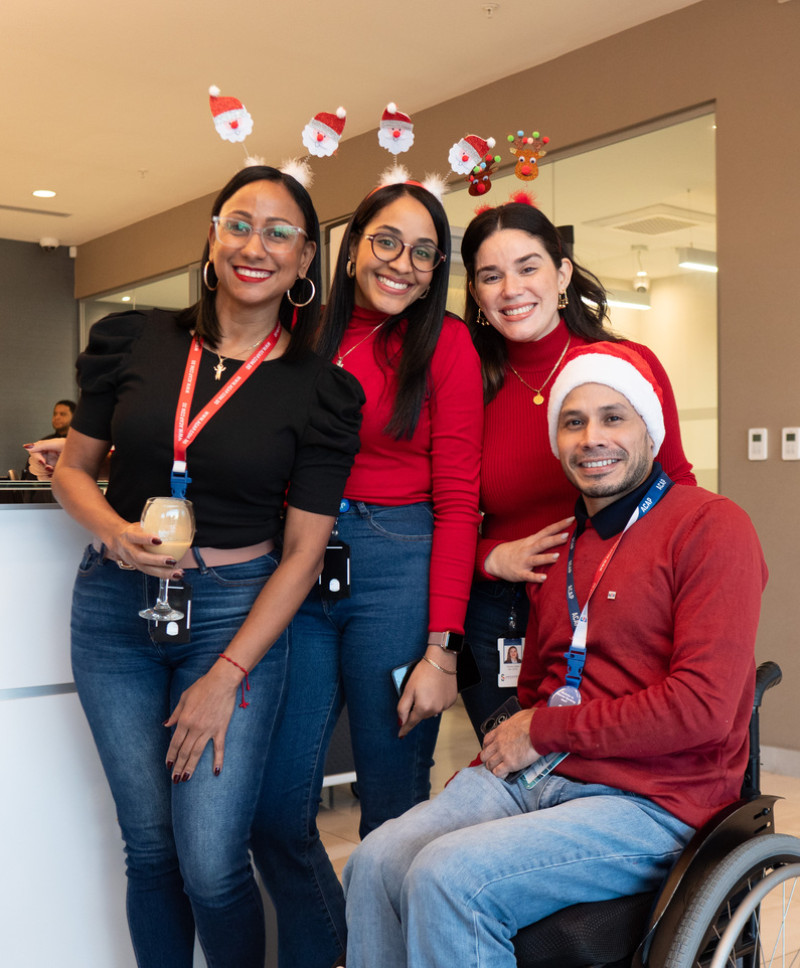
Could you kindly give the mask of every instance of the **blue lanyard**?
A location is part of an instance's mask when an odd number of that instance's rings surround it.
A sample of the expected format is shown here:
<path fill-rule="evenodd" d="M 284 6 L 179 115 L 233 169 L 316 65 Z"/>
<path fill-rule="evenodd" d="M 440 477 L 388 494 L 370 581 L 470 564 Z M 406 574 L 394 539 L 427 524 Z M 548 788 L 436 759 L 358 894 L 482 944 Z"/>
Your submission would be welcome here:
<path fill-rule="evenodd" d="M 577 531 L 573 532 L 568 552 L 566 587 L 567 603 L 573 634 L 569 651 L 565 655 L 567 666 L 566 683 L 570 690 L 574 689 L 577 694 L 573 701 L 580 702 L 579 691 L 586 654 L 586 644 L 588 629 L 588 606 L 592 596 L 626 531 L 641 518 L 650 511 L 667 492 L 674 482 L 663 472 L 651 486 L 642 500 L 635 508 L 623 530 L 610 550 L 599 564 L 583 608 L 579 610 L 577 596 L 575 589 L 573 568 Z M 566 688 L 563 687 L 551 696 L 551 701 Z"/>

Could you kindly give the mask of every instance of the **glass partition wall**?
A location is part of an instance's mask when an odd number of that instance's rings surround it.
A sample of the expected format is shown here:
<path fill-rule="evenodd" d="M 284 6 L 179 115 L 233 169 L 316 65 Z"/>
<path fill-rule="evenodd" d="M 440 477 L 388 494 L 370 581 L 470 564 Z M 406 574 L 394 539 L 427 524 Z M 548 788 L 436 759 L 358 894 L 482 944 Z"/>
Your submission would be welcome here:
<path fill-rule="evenodd" d="M 525 184 L 514 176 L 512 168 L 493 178 L 491 190 L 482 197 L 469 196 L 466 188 L 451 190 L 444 200 L 454 238 L 448 309 L 463 314 L 465 276 L 458 252 L 463 231 L 480 206 L 503 204 L 517 190 L 532 192 L 536 204 L 556 225 L 572 229 L 574 258 L 600 278 L 610 295 L 610 321 L 615 332 L 652 348 L 669 374 L 677 401 L 684 447 L 701 485 L 716 491 L 718 475 L 717 440 L 717 312 L 714 114 L 703 112 L 653 129 L 630 132 L 617 140 L 585 147 L 566 156 L 555 149 L 541 161 L 539 178 Z M 506 161 L 507 147 L 499 135 L 494 151 Z M 694 262 L 693 268 L 682 267 L 680 262 Z"/>
<path fill-rule="evenodd" d="M 715 118 L 709 106 L 667 121 L 663 121 L 567 152 L 550 143 L 550 153 L 541 161 L 539 178 L 524 184 L 513 175 L 513 159 L 499 133 L 495 150 L 502 158 L 502 167 L 489 192 L 479 198 L 468 194 L 466 180 L 454 180 L 444 202 L 454 236 L 448 309 L 463 316 L 465 276 L 459 253 L 462 233 L 479 206 L 503 204 L 515 190 L 525 189 L 534 195 L 536 203 L 555 224 L 572 231 L 574 257 L 599 277 L 610 293 L 610 321 L 617 333 L 652 347 L 669 374 L 677 400 L 684 446 L 701 486 L 717 490 L 717 296 L 716 269 Z M 85 344 L 89 325 L 106 313 L 131 308 L 181 308 L 197 300 L 200 290 L 199 265 L 81 302 L 81 345 Z M 323 275 L 328 287 L 346 220 L 323 226 Z"/>

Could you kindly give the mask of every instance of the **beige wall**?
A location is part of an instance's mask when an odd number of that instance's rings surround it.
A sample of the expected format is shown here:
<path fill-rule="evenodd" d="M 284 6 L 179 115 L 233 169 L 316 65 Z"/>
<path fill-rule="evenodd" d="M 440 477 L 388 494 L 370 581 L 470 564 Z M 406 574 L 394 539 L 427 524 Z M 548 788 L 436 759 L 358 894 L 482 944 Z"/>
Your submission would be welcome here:
<path fill-rule="evenodd" d="M 800 657 L 786 605 L 796 600 L 800 560 L 800 507 L 793 499 L 800 483 L 800 463 L 781 463 L 777 438 L 783 425 L 800 425 L 800 400 L 795 390 L 800 374 L 800 345 L 793 288 L 800 256 L 800 180 L 797 173 L 800 154 L 800 1 L 780 4 L 773 0 L 707 0 L 415 115 L 414 174 L 442 169 L 447 147 L 466 130 L 496 135 L 530 124 L 549 134 L 555 152 L 706 102 L 715 102 L 717 123 L 719 338 L 720 489 L 748 510 L 759 531 L 771 573 L 758 643 L 758 657 L 779 659 L 786 684 L 769 702 L 763 720 L 763 742 L 800 751 L 793 692 L 800 678 Z M 203 199 L 80 247 L 76 269 L 76 294 L 84 296 L 173 269 L 198 258 L 211 200 Z M 316 168 L 314 195 L 323 222 L 351 211 L 387 161 L 372 133 L 342 143 L 337 157 Z M 746 461 L 746 427 L 768 426 L 771 436 L 771 458 L 764 463 Z"/>

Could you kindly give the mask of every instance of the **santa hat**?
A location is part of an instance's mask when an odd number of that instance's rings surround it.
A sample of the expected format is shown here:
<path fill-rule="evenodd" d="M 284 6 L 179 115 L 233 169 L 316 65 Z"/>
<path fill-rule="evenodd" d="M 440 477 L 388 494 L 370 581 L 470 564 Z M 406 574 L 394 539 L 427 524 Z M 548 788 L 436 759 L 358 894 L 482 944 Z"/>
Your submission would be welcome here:
<path fill-rule="evenodd" d="M 459 174 L 467 174 L 474 168 L 478 166 L 496 143 L 494 138 L 484 139 L 476 135 L 467 135 L 452 146 L 449 155 L 449 160 L 453 171 Z"/>
<path fill-rule="evenodd" d="M 320 156 L 330 155 L 335 151 L 342 135 L 346 119 L 346 111 L 344 107 L 338 107 L 335 113 L 320 112 L 311 119 L 303 130 L 303 143 L 311 153 Z"/>
<path fill-rule="evenodd" d="M 213 85 L 209 89 L 209 102 L 216 130 L 224 140 L 235 142 L 242 142 L 253 131 L 253 122 L 251 116 L 240 100 L 231 96 L 221 96 L 219 88 Z"/>
<path fill-rule="evenodd" d="M 665 436 L 662 390 L 648 364 L 639 354 L 619 343 L 598 342 L 576 348 L 567 355 L 566 360 L 551 389 L 548 405 L 548 428 L 552 452 L 558 458 L 557 431 L 560 414 L 565 400 L 573 389 L 588 383 L 595 383 L 609 387 L 623 395 L 642 418 L 654 445 L 654 456 L 658 453 Z"/>
<path fill-rule="evenodd" d="M 413 128 L 410 117 L 397 109 L 397 105 L 391 101 L 384 110 L 379 126 L 378 135 L 379 145 L 394 154 L 409 150 L 414 141 Z"/>

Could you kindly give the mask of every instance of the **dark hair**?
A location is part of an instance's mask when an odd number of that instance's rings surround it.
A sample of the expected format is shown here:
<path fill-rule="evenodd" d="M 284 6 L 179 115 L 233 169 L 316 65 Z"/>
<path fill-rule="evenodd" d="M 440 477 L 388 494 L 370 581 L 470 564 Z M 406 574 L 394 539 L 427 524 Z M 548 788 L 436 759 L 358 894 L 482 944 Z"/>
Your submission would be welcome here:
<path fill-rule="evenodd" d="M 76 404 L 74 401 L 67 399 L 63 399 L 58 401 L 54 404 L 54 408 L 60 406 L 64 406 L 68 407 L 73 415 L 76 408 Z"/>
<path fill-rule="evenodd" d="M 539 209 L 529 204 L 511 202 L 487 210 L 476 216 L 467 227 L 462 240 L 461 253 L 467 276 L 465 318 L 481 360 L 485 402 L 492 400 L 502 387 L 505 379 L 508 354 L 505 338 L 493 326 L 478 325 L 478 305 L 469 287 L 475 285 L 475 258 L 480 247 L 492 234 L 505 229 L 517 229 L 537 238 L 558 269 L 566 255 L 561 237 L 556 227 Z M 567 327 L 573 333 L 593 342 L 619 340 L 604 325 L 607 318 L 606 291 L 596 276 L 570 258 L 574 270 L 567 290 L 568 306 L 561 311 Z"/>
<path fill-rule="evenodd" d="M 407 196 L 419 202 L 431 216 L 437 233 L 437 245 L 447 258 L 433 272 L 427 298 L 414 301 L 403 313 L 389 319 L 381 329 L 374 350 L 377 363 L 397 370 L 397 391 L 391 418 L 383 432 L 396 438 L 411 438 L 417 425 L 428 386 L 430 364 L 442 327 L 446 306 L 450 251 L 450 229 L 444 209 L 438 199 L 427 190 L 414 184 L 403 183 L 385 186 L 373 192 L 362 201 L 348 223 L 340 248 L 329 299 L 323 315 L 316 349 L 324 359 L 331 360 L 339 347 L 355 307 L 355 281 L 348 275 L 347 266 L 352 248 L 358 243 L 366 226 L 387 206 L 402 197 Z M 389 358 L 388 339 L 404 319 L 407 323 L 400 360 Z"/>
<path fill-rule="evenodd" d="M 306 306 L 295 309 L 285 294 L 279 308 L 279 319 L 292 338 L 285 354 L 286 359 L 296 357 L 311 346 L 319 320 L 321 279 L 320 264 L 320 235 L 318 218 L 309 194 L 295 178 L 269 166 L 257 165 L 246 167 L 237 172 L 219 193 L 212 207 L 211 217 L 218 215 L 226 202 L 240 189 L 254 181 L 268 181 L 283 185 L 301 210 L 308 241 L 315 242 L 316 250 L 306 276 L 315 286 L 315 298 Z M 216 346 L 221 336 L 219 321 L 216 312 L 214 292 L 204 285 L 198 302 L 181 313 L 178 319 L 180 325 L 191 328 L 211 346 Z M 203 266 L 208 261 L 210 247 L 207 239 L 202 256 Z M 208 282 L 214 285 L 215 277 L 213 265 L 208 265 Z M 307 297 L 307 287 L 303 286 L 295 299 L 301 301 Z"/>

